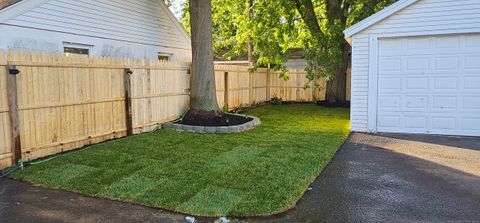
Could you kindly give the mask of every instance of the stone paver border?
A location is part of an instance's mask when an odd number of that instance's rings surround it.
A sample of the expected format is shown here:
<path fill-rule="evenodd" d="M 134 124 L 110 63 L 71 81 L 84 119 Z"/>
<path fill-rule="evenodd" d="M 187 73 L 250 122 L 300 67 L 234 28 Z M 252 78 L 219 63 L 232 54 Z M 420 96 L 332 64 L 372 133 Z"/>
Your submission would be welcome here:
<path fill-rule="evenodd" d="M 206 133 L 211 134 L 218 133 L 222 134 L 231 133 L 238 133 L 247 131 L 252 129 L 261 124 L 261 122 L 259 118 L 252 116 L 248 116 L 240 115 L 242 116 L 251 118 L 254 119 L 250 121 L 241 125 L 233 126 L 221 126 L 217 127 L 207 126 L 195 126 L 179 124 L 175 123 L 171 123 L 163 125 L 164 130 L 165 129 L 172 129 L 178 131 L 190 132 L 199 133 Z"/>

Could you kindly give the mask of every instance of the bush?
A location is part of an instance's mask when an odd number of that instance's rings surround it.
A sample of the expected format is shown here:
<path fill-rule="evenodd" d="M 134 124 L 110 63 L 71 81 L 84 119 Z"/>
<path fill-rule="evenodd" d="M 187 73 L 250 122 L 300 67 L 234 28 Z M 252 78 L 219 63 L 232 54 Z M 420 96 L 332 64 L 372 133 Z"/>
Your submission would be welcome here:
<path fill-rule="evenodd" d="M 283 104 L 283 102 L 282 98 L 280 98 L 276 96 L 275 95 L 272 99 L 271 97 L 270 103 L 273 105 L 279 105 Z"/>

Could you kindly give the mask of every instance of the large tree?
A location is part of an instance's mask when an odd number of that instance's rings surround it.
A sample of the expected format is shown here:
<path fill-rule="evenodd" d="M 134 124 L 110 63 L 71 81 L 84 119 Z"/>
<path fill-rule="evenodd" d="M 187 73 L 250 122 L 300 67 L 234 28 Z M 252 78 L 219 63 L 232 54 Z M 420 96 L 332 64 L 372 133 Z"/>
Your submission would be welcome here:
<path fill-rule="evenodd" d="M 251 42 L 252 53 L 255 59 L 256 64 L 253 66 L 264 66 L 270 64 L 275 68 L 282 68 L 283 63 L 285 62 L 284 53 L 289 48 L 302 46 L 301 42 L 303 38 L 300 29 L 294 26 L 298 24 L 288 17 L 295 13 L 295 9 L 287 9 L 292 12 L 285 12 L 281 1 L 261 0 L 212 0 L 213 20 L 214 57 L 221 60 L 239 59 L 237 58 L 247 59 L 248 53 L 248 43 Z M 184 12 L 181 20 L 186 29 L 190 30 L 190 16 L 188 4 L 184 6 Z"/>
<path fill-rule="evenodd" d="M 295 7 L 302 18 L 312 38 L 305 41 L 306 56 L 308 63 L 307 69 L 311 80 L 315 80 L 323 77 L 327 77 L 326 96 L 326 101 L 330 103 L 346 102 L 346 77 L 347 65 L 350 59 L 351 47 L 344 39 L 343 30 L 351 25 L 396 1 L 397 0 L 291 0 L 290 2 Z"/>
<path fill-rule="evenodd" d="M 191 33 L 192 49 L 192 67 L 191 90 L 191 96 L 190 109 L 186 116 L 190 119 L 207 119 L 223 115 L 218 105 L 216 94 L 215 76 L 214 72 L 213 53 L 212 26 L 212 13 L 211 0 L 190 0 L 189 4 Z"/>
<path fill-rule="evenodd" d="M 255 67 L 272 64 L 274 69 L 286 71 L 283 65 L 286 60 L 286 52 L 290 47 L 304 47 L 307 64 L 308 77 L 314 84 L 317 79 L 328 78 L 326 89 L 326 100 L 331 103 L 344 102 L 346 98 L 345 92 L 346 84 L 346 71 L 350 58 L 351 47 L 345 40 L 343 34 L 344 29 L 396 1 L 395 0 L 259 0 L 213 0 L 213 29 L 215 56 L 221 58 L 228 59 L 247 55 L 248 49 L 247 44 L 251 42 L 253 54 L 257 59 Z M 189 16 L 184 16 L 183 20 L 188 29 Z M 186 9 L 184 15 L 189 15 Z"/>

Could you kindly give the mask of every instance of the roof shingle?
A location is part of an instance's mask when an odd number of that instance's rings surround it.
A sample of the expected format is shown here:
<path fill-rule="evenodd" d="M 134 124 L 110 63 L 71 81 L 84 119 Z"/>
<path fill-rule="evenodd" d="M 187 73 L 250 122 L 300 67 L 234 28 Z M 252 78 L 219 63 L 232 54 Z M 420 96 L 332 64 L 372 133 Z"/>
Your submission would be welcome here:
<path fill-rule="evenodd" d="M 23 0 L 0 0 L 0 10 L 1 10 L 17 3 Z"/>

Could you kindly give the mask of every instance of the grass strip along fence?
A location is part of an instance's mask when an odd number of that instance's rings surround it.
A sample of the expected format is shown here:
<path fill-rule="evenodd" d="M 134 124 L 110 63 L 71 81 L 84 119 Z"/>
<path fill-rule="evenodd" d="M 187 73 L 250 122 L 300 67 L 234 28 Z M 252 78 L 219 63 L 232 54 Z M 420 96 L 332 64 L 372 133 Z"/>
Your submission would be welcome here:
<path fill-rule="evenodd" d="M 15 52 L 11 51 L 7 54 L 0 50 L 0 170 L 14 165 L 18 159 L 32 160 L 132 134 L 147 132 L 157 129 L 161 124 L 177 119 L 188 109 L 189 103 L 190 77 L 188 63 L 125 59 L 102 57 L 91 57 L 30 52 Z M 325 91 L 304 87 L 307 82 L 306 73 L 300 70 L 290 70 L 289 79 L 285 80 L 272 70 L 262 68 L 250 73 L 248 67 L 217 65 L 215 71 L 219 106 L 230 110 L 240 107 L 245 107 L 264 102 L 275 96 L 287 101 L 311 101 L 315 98 L 324 99 Z M 319 82 L 320 86 L 326 84 L 324 80 Z"/>

